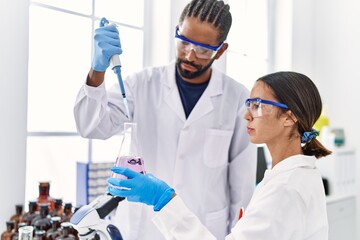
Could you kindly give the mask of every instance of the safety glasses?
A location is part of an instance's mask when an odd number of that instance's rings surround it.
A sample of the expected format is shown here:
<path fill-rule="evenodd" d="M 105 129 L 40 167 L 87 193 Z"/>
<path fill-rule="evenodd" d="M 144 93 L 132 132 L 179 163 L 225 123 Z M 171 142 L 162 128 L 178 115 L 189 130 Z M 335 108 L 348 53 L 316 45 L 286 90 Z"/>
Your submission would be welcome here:
<path fill-rule="evenodd" d="M 258 98 L 248 98 L 247 100 L 246 98 L 245 104 L 248 110 L 251 114 L 253 118 L 260 117 L 266 115 L 271 114 L 272 110 L 274 106 L 285 109 L 288 109 L 288 106 L 282 103 L 275 102 Z"/>
<path fill-rule="evenodd" d="M 179 27 L 177 25 L 175 33 L 175 43 L 178 51 L 179 51 L 186 54 L 190 52 L 193 49 L 195 53 L 197 58 L 201 59 L 205 59 L 207 60 L 213 58 L 224 43 L 225 42 L 221 42 L 218 46 L 212 46 L 196 42 L 189 39 L 185 37 L 180 35 L 179 31 Z"/>

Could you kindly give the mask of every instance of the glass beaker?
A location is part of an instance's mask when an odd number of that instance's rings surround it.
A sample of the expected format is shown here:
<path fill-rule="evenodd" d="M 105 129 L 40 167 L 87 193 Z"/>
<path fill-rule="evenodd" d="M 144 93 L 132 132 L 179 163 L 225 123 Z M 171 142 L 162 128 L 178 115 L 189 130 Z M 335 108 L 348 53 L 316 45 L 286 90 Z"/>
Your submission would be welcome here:
<path fill-rule="evenodd" d="M 138 140 L 137 129 L 137 123 L 125 122 L 124 127 L 123 137 L 119 153 L 114 166 L 117 166 L 129 168 L 135 171 L 140 173 L 145 174 L 144 162 L 142 157 Z M 121 178 L 126 179 L 126 177 L 120 174 L 112 173 L 111 177 L 116 178 Z M 117 186 L 112 186 L 115 187 Z"/>
<path fill-rule="evenodd" d="M 19 229 L 19 240 L 32 240 L 33 238 L 33 230 L 34 230 L 33 226 L 24 226 L 20 228 Z"/>

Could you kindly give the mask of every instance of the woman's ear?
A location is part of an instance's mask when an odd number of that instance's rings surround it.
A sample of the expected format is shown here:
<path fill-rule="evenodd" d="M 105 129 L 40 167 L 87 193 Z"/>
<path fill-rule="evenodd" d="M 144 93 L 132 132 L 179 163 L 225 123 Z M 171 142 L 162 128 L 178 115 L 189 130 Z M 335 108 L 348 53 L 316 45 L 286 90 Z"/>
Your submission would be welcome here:
<path fill-rule="evenodd" d="M 284 126 L 292 126 L 297 123 L 297 119 L 295 115 L 293 114 L 291 110 L 289 110 L 285 113 L 285 117 Z"/>

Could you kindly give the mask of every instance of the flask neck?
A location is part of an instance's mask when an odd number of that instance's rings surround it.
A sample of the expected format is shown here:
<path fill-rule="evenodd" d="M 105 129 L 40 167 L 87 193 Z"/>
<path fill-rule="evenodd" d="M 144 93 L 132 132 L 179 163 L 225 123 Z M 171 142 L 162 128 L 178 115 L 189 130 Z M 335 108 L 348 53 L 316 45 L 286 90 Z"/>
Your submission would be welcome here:
<path fill-rule="evenodd" d="M 125 122 L 124 125 L 123 138 L 120 150 L 118 156 L 139 156 L 140 154 L 137 132 L 137 124 L 135 123 Z"/>

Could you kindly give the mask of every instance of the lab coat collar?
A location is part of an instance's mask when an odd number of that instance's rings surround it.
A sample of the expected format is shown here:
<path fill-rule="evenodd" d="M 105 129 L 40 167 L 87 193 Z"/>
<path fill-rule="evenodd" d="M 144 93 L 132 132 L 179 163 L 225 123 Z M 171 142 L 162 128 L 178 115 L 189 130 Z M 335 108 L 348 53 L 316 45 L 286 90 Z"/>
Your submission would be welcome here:
<path fill-rule="evenodd" d="M 224 79 L 220 71 L 213 66 L 212 67 L 212 72 L 208 87 L 206 89 L 189 116 L 188 119 L 186 119 L 178 90 L 175 79 L 175 71 L 176 65 L 175 61 L 172 61 L 167 69 L 166 78 L 163 80 L 166 87 L 164 95 L 166 103 L 171 107 L 181 120 L 185 122 L 185 126 L 189 125 L 193 122 L 199 119 L 214 109 L 211 98 L 215 96 L 223 94 L 223 83 Z"/>
<path fill-rule="evenodd" d="M 186 120 L 185 115 L 182 104 L 178 89 L 176 84 L 175 77 L 175 61 L 173 61 L 165 68 L 166 70 L 165 76 L 162 80 L 165 86 L 164 91 L 164 100 L 180 119 L 183 122 L 187 121 Z"/>
<path fill-rule="evenodd" d="M 265 183 L 271 179 L 273 177 L 281 173 L 292 170 L 296 168 L 305 168 L 312 169 L 316 168 L 315 164 L 316 160 L 315 156 L 297 155 L 295 155 L 285 159 L 277 164 L 271 169 L 266 170 L 264 175 L 263 182 Z"/>

